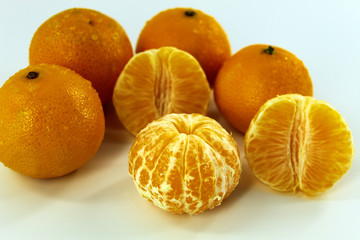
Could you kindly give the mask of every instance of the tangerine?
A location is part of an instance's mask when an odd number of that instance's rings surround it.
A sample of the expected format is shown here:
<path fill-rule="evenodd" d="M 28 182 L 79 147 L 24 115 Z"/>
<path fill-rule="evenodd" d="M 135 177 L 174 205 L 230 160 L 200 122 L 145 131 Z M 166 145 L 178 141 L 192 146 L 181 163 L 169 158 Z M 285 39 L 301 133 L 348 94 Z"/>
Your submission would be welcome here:
<path fill-rule="evenodd" d="M 312 81 L 304 63 L 293 54 L 286 50 L 279 47 L 275 47 L 261 44 L 254 44 L 246 47 L 240 50 L 224 63 L 218 74 L 214 87 L 214 96 L 216 104 L 219 110 L 228 122 L 240 132 L 245 133 L 252 119 L 262 105 L 268 100 L 279 95 L 291 93 L 297 93 L 302 95 L 313 96 L 313 90 Z"/>
<path fill-rule="evenodd" d="M 215 207 L 221 204 L 223 200 L 229 196 L 239 182 L 241 171 L 240 154 L 236 143 L 232 137 L 221 125 L 211 118 L 198 114 L 169 114 L 147 125 L 137 136 L 129 152 L 129 172 L 139 193 L 155 205 L 165 210 L 175 213 L 181 213 L 196 214 Z"/>
<path fill-rule="evenodd" d="M 101 102 L 97 92 L 92 86 L 90 82 L 71 70 L 60 66 L 44 64 L 32 65 L 19 71 L 7 80 L 0 89 L 0 159 L 3 164 L 11 169 L 24 175 L 36 178 L 51 178 L 65 175 L 79 168 L 91 159 L 97 151 L 103 139 L 105 130 L 104 115 Z"/>
<path fill-rule="evenodd" d="M 351 132 L 344 118 L 332 107 L 326 102 L 309 97 L 305 97 L 297 94 L 288 94 L 279 96 L 268 101 L 262 106 L 252 121 L 244 139 L 245 149 L 245 155 L 250 168 L 256 177 L 275 190 L 295 192 L 299 190 L 311 196 L 320 194 L 333 186 L 350 168 L 354 157 L 354 146 Z"/>
<path fill-rule="evenodd" d="M 227 36 L 224 30 L 215 18 L 199 10 L 188 8 L 173 8 L 162 11 L 147 21 L 140 34 L 137 43 L 136 52 L 141 52 L 146 50 L 168 46 L 172 46 L 185 51 L 191 54 L 197 59 L 204 70 L 211 87 L 223 62 L 231 56 L 231 47 Z"/>
<path fill-rule="evenodd" d="M 135 135 L 150 122 L 163 116 L 170 113 L 195 113 L 206 114 L 211 96 L 211 91 L 201 66 L 193 56 L 181 50 L 171 47 L 160 47 L 162 48 L 149 50 L 137 54 L 128 62 L 115 85 L 113 96 L 113 104 L 119 119 L 128 130 Z"/>
<path fill-rule="evenodd" d="M 70 68 L 92 82 L 93 86 L 98 92 L 103 104 L 111 100 L 114 85 L 123 68 L 127 62 L 133 55 L 132 47 L 129 39 L 126 33 L 120 24 L 113 19 L 95 10 L 80 8 L 73 8 L 61 12 L 46 20 L 36 31 L 31 41 L 29 52 L 29 61 L 31 65 L 43 63 L 55 64 Z"/>

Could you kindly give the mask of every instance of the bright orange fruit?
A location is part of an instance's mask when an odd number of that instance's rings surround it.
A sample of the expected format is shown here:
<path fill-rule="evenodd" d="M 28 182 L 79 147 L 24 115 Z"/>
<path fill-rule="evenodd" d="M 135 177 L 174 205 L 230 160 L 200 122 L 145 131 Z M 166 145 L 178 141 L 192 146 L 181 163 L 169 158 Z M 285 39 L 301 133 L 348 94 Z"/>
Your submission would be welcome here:
<path fill-rule="evenodd" d="M 310 97 L 306 97 L 296 94 L 288 94 L 271 99 L 262 106 L 252 121 L 244 139 L 245 145 L 245 153 L 249 166 L 256 177 L 275 190 L 295 192 L 299 190 L 309 195 L 316 195 L 329 189 L 346 173 L 351 166 L 354 155 L 354 146 L 352 136 L 349 128 L 343 117 L 332 107 L 327 103 Z"/>
<path fill-rule="evenodd" d="M 100 98 L 90 82 L 71 70 L 66 68 L 54 65 L 41 64 L 30 66 L 21 70 L 8 79 L 0 89 L 0 161 L 6 166 L 13 170 L 25 175 L 36 178 L 49 178 L 62 176 L 79 168 L 92 158 L 97 151 L 103 139 L 105 130 L 104 115 Z"/>
<path fill-rule="evenodd" d="M 170 113 L 195 113 L 206 114 L 211 96 L 211 91 L 202 68 L 193 56 L 181 50 L 171 47 L 161 47 L 163 48 L 145 51 L 134 56 L 128 63 L 121 74 L 115 86 L 113 96 L 113 103 L 119 119 L 128 130 L 135 135 L 150 122 L 163 116 Z"/>
<path fill-rule="evenodd" d="M 188 8 L 175 8 L 165 10 L 159 13 L 151 19 L 147 21 L 139 36 L 136 48 L 136 52 L 141 52 L 149 49 L 158 48 L 166 46 L 172 46 L 185 51 L 191 54 L 197 59 L 204 70 L 211 87 L 223 62 L 231 56 L 231 50 L 229 41 L 224 30 L 215 18 L 199 10 Z"/>
<path fill-rule="evenodd" d="M 140 194 L 160 208 L 175 213 L 181 213 L 196 214 L 220 205 L 223 200 L 230 195 L 238 183 L 241 172 L 240 154 L 235 141 L 215 120 L 199 114 L 169 114 L 147 125 L 137 136 L 129 153 L 129 172 Z"/>
<path fill-rule="evenodd" d="M 120 24 L 113 19 L 99 12 L 90 9 L 76 8 L 72 8 L 61 12 L 48 19 L 38 28 L 33 37 L 30 45 L 29 54 L 29 61 L 31 65 L 42 63 L 56 64 L 70 68 L 92 82 L 93 86 L 98 92 L 103 104 L 111 100 L 114 85 L 123 68 L 127 62 L 133 55 L 132 47 L 129 39 L 126 33 Z"/>
<path fill-rule="evenodd" d="M 216 104 L 219 110 L 229 123 L 239 131 L 245 133 L 252 119 L 263 104 L 268 100 L 279 95 L 293 93 L 309 96 L 313 96 L 313 90 L 312 81 L 308 72 L 302 61 L 293 54 L 288 51 L 281 48 L 260 44 L 254 44 L 246 47 L 242 49 L 225 62 L 218 74 L 214 87 L 214 96 Z"/>

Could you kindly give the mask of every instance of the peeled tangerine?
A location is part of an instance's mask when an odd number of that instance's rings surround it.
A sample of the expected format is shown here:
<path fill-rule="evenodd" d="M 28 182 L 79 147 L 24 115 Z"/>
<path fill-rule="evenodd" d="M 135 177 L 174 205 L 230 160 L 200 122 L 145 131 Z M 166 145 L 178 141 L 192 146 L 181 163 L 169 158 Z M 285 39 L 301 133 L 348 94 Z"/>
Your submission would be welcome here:
<path fill-rule="evenodd" d="M 206 114 L 211 95 L 211 91 L 204 72 L 199 63 L 193 56 L 186 52 L 172 47 L 161 47 L 163 48 L 149 50 L 135 55 L 127 64 L 118 79 L 114 89 L 113 98 L 113 103 L 118 117 L 127 130 L 135 135 L 150 122 L 163 116 L 170 113 L 195 113 Z"/>
<path fill-rule="evenodd" d="M 239 181 L 241 170 L 240 155 L 235 140 L 214 120 L 199 114 L 169 114 L 147 125 L 137 136 L 129 154 L 129 172 L 140 194 L 160 208 L 175 213 L 181 213 L 196 214 L 218 206 L 235 188 Z"/>
<path fill-rule="evenodd" d="M 306 97 L 296 94 L 288 94 L 271 99 L 262 106 L 252 121 L 244 139 L 245 145 L 245 153 L 249 166 L 256 177 L 275 190 L 295 192 L 299 190 L 310 196 L 318 195 L 332 187 L 350 168 L 354 157 L 354 148 L 352 136 L 349 127 L 341 115 L 327 103 L 310 97 Z"/>

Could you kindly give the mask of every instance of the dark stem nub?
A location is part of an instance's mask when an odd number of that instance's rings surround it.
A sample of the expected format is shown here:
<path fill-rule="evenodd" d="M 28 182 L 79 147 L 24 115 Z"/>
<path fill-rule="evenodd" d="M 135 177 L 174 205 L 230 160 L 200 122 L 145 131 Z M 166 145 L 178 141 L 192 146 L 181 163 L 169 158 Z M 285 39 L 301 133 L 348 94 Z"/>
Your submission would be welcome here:
<path fill-rule="evenodd" d="M 87 22 L 91 25 L 94 25 L 94 22 L 91 20 L 90 20 Z"/>
<path fill-rule="evenodd" d="M 274 46 L 273 48 L 270 44 L 269 47 L 263 50 L 264 52 L 265 53 L 271 55 L 275 54 L 274 53 Z"/>
<path fill-rule="evenodd" d="M 27 76 L 25 77 L 29 79 L 34 79 L 38 77 L 39 73 L 37 72 L 29 72 Z"/>
<path fill-rule="evenodd" d="M 192 10 L 187 10 L 186 12 L 185 10 L 185 15 L 189 17 L 191 17 L 195 15 L 196 13 Z"/>

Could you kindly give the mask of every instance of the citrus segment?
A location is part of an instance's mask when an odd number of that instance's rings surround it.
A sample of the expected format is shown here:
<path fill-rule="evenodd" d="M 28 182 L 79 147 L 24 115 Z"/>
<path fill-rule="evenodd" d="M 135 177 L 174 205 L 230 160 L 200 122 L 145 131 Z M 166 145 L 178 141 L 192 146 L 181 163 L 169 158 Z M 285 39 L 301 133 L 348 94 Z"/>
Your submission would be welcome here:
<path fill-rule="evenodd" d="M 162 47 L 164 48 L 149 50 L 138 54 L 133 57 L 126 66 L 120 76 L 114 88 L 113 103 L 120 120 L 123 124 L 131 133 L 136 134 L 150 122 L 163 116 L 170 113 L 195 113 L 206 114 L 207 112 L 211 92 L 204 73 L 201 67 L 194 57 L 183 51 L 170 47 Z"/>
<path fill-rule="evenodd" d="M 262 181 L 263 181 L 271 187 L 278 190 L 286 191 L 290 191 L 297 185 L 297 181 L 295 177 L 295 169 L 292 167 L 293 163 L 293 158 L 291 149 L 292 131 L 292 124 L 296 106 L 295 102 L 290 99 L 286 103 L 282 102 L 277 102 L 267 105 L 272 110 L 263 110 L 258 116 L 254 118 L 254 121 L 258 127 L 254 127 L 248 130 L 246 141 L 246 150 L 247 152 L 246 157 L 255 176 L 261 176 Z M 262 109 L 267 109 L 265 105 Z"/>
<path fill-rule="evenodd" d="M 233 138 L 214 120 L 199 114 L 169 114 L 147 125 L 137 136 L 129 154 L 129 172 L 140 194 L 157 206 L 170 212 L 196 214 L 220 205 L 223 199 L 230 195 L 238 183 L 241 171 L 241 167 L 238 148 Z"/>
<path fill-rule="evenodd" d="M 346 173 L 351 166 L 354 155 L 354 149 L 353 140 L 350 129 L 342 116 L 332 107 L 328 103 L 321 101 L 311 103 L 307 115 L 308 121 L 306 126 L 310 134 L 306 135 L 304 148 L 307 149 L 305 153 L 308 161 L 304 162 L 302 177 L 300 182 L 301 188 L 305 189 L 308 193 L 313 194 L 325 191 L 328 189 Z"/>
<path fill-rule="evenodd" d="M 251 169 L 255 176 L 272 188 L 281 191 L 295 191 L 300 190 L 309 195 L 316 195 L 325 191 L 334 185 L 347 171 L 350 167 L 354 156 L 354 147 L 350 130 L 342 116 L 326 102 L 295 94 L 289 94 L 276 97 L 266 102 L 252 120 L 244 139 L 245 145 L 245 155 Z"/>

